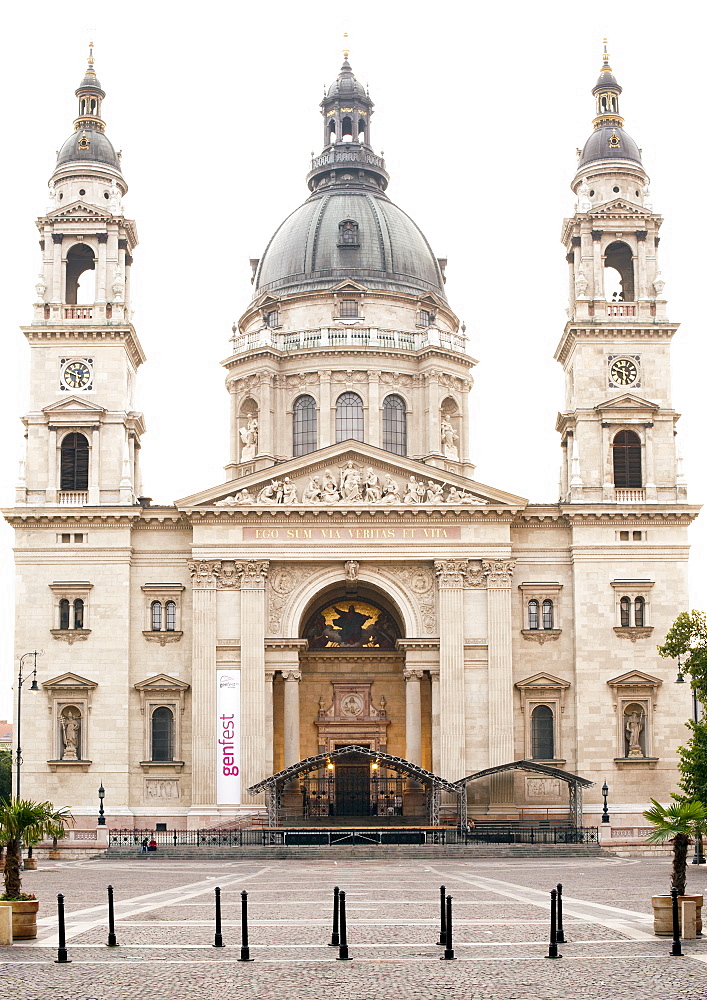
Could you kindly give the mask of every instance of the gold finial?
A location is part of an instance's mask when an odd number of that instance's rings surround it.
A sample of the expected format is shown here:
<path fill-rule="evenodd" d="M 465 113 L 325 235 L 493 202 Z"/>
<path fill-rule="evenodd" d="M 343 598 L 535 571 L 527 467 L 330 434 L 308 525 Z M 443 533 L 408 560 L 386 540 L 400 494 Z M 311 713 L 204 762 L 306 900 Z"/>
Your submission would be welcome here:
<path fill-rule="evenodd" d="M 89 71 L 93 71 L 94 63 L 95 61 L 93 56 L 93 52 L 94 42 L 90 40 L 89 45 L 88 68 Z"/>
<path fill-rule="evenodd" d="M 344 32 L 343 36 L 344 42 L 344 46 L 343 53 L 344 59 L 348 59 L 350 51 L 348 45 L 348 32 Z"/>
<path fill-rule="evenodd" d="M 603 40 L 604 51 L 603 52 L 603 62 L 606 67 L 609 63 L 609 57 L 607 49 L 608 39 L 605 37 Z"/>

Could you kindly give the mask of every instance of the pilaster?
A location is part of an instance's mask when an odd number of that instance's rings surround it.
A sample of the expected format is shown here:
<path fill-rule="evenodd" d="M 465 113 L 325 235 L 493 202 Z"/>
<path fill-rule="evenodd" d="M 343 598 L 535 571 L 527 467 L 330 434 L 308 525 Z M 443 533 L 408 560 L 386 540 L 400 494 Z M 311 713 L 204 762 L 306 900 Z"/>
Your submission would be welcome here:
<path fill-rule="evenodd" d="M 452 781 L 464 776 L 465 746 L 464 721 L 464 654 L 463 613 L 464 579 L 468 566 L 468 560 L 445 559 L 435 561 L 434 565 L 438 583 L 438 616 L 440 636 L 440 750 L 439 773 L 448 780 Z"/>
<path fill-rule="evenodd" d="M 192 577 L 193 599 L 192 707 L 192 807 L 216 805 L 216 637 L 217 628 L 216 605 L 216 594 L 221 568 L 221 561 L 192 561 L 187 564 Z"/>
<path fill-rule="evenodd" d="M 423 674 L 423 670 L 405 669 L 403 675 L 406 682 L 406 759 L 413 763 L 422 765 L 421 691 L 420 684 Z"/>
<path fill-rule="evenodd" d="M 300 710 L 299 685 L 302 673 L 298 670 L 285 670 L 282 674 L 284 682 L 284 762 L 285 768 L 300 761 Z"/>
<path fill-rule="evenodd" d="M 265 585 L 269 564 L 268 560 L 252 560 L 234 563 L 241 582 L 241 749 L 242 771 L 242 789 L 249 787 L 266 776 L 265 665 Z M 243 802 L 257 801 L 243 791 Z"/>
<path fill-rule="evenodd" d="M 487 584 L 488 630 L 488 686 L 489 708 L 489 766 L 504 764 L 514 760 L 513 722 L 514 717 L 512 655 L 511 583 L 515 560 L 482 560 L 482 568 Z M 491 808 L 513 807 L 513 775 L 502 774 L 494 777 L 491 782 Z"/>

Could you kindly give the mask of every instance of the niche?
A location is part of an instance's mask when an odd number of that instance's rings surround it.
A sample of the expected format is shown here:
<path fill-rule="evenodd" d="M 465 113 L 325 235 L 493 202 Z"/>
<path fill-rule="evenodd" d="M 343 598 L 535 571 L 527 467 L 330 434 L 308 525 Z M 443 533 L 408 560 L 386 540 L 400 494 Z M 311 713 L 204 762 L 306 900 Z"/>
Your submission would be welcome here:
<path fill-rule="evenodd" d="M 248 396 L 241 405 L 239 416 L 239 433 L 241 440 L 241 453 L 240 458 L 241 462 L 252 460 L 256 456 L 258 449 L 259 426 L 258 415 L 258 404 Z"/>

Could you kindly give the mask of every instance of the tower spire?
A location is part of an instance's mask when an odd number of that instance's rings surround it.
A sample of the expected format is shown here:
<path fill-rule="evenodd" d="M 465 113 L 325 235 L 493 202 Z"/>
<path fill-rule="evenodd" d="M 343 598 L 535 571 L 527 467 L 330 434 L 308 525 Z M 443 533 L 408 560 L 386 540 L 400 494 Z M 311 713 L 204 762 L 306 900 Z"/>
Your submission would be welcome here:
<path fill-rule="evenodd" d="M 90 40 L 87 67 L 83 78 L 75 93 L 79 100 L 79 107 L 78 116 L 73 123 L 75 131 L 88 129 L 95 131 L 104 132 L 106 126 L 101 117 L 101 102 L 105 97 L 105 93 L 102 89 L 95 72 L 95 60 L 93 55 L 94 43 Z"/>

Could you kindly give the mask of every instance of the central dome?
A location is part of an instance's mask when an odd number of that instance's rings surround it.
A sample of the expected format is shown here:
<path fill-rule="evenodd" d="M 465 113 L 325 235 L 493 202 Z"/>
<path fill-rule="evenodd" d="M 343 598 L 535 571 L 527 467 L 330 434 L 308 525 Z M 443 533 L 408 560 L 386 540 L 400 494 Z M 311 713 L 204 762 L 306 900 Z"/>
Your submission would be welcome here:
<path fill-rule="evenodd" d="M 272 237 L 259 266 L 256 282 L 256 295 L 265 292 L 290 293 L 328 288 L 349 277 L 367 287 L 416 295 L 433 292 L 446 301 L 439 264 L 424 236 L 412 219 L 378 190 L 358 190 L 354 187 L 317 192 L 285 220 Z M 344 228 L 354 235 L 345 243 Z"/>

